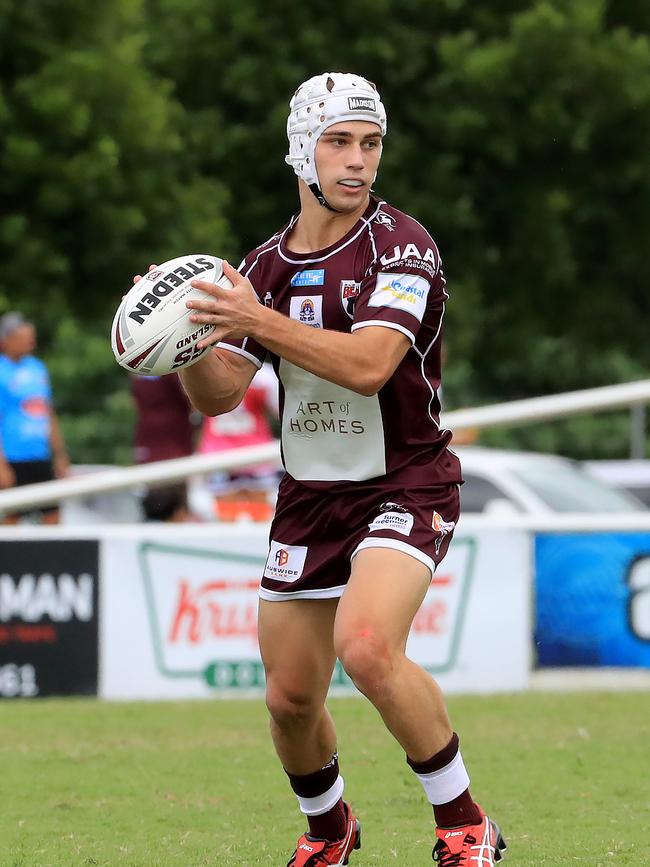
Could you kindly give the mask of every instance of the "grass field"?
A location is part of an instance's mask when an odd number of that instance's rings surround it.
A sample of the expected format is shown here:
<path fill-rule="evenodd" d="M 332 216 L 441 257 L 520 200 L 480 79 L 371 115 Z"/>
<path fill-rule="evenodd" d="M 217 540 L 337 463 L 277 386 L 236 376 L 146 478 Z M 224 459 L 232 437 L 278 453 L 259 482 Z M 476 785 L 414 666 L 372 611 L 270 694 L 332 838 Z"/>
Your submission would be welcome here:
<path fill-rule="evenodd" d="M 262 702 L 107 704 L 87 700 L 0 703 L 0 867 L 105 867 L 284 866 L 304 825 L 270 744 Z M 646 693 L 536 694 L 450 700 L 450 708 L 473 780 L 472 791 L 501 824 L 509 844 L 505 865 L 650 865 L 650 696 Z M 412 867 L 429 864 L 432 839 L 430 812 L 417 781 L 371 707 L 361 699 L 336 699 L 330 704 L 338 724 L 341 764 L 349 796 L 363 824 L 363 848 L 351 861 L 351 867 L 386 865 Z"/>

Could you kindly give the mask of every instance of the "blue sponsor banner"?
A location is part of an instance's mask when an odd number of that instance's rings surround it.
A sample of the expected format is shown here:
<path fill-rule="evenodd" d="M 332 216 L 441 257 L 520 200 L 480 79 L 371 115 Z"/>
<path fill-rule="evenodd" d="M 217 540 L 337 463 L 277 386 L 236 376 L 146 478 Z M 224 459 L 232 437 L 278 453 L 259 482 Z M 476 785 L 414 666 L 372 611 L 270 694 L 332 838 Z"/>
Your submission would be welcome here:
<path fill-rule="evenodd" d="M 613 533 L 539 534 L 535 538 L 536 592 L 536 614 L 535 637 L 538 666 L 623 666 L 650 667 L 650 533 Z"/>
<path fill-rule="evenodd" d="M 307 270 L 298 272 L 291 278 L 291 286 L 315 286 L 324 285 L 324 281 L 325 269 L 316 269 L 312 270 Z"/>

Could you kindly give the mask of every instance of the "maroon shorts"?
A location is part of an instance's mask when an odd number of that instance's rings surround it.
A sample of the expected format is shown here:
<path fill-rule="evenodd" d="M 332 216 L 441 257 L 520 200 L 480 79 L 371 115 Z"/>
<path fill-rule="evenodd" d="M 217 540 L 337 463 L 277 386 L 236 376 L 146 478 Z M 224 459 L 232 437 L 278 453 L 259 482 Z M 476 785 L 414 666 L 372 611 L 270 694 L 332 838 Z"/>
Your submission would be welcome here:
<path fill-rule="evenodd" d="M 335 493 L 307 488 L 286 475 L 280 486 L 277 506 L 270 533 L 270 548 L 260 588 L 260 596 L 265 600 L 336 598 L 341 596 L 350 577 L 352 559 L 358 551 L 370 547 L 384 547 L 405 552 L 428 566 L 432 573 L 445 556 L 460 512 L 459 488 L 457 484 L 413 486 L 396 489 L 387 485 L 360 483 L 354 491 Z"/>

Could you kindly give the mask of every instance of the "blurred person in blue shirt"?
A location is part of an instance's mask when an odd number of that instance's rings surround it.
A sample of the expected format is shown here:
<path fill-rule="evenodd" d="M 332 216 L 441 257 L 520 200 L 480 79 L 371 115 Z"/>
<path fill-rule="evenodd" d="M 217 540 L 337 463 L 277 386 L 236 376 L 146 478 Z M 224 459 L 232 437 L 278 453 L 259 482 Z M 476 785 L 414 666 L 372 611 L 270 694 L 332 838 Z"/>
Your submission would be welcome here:
<path fill-rule="evenodd" d="M 50 380 L 44 363 L 32 355 L 37 345 L 34 325 L 17 312 L 8 312 L 0 318 L 0 489 L 46 481 L 65 476 L 69 468 L 69 462 L 64 443 L 53 407 Z M 41 510 L 41 521 L 46 524 L 59 523 L 59 506 L 49 506 Z M 20 518 L 20 513 L 4 516 L 4 524 L 16 524 Z"/>

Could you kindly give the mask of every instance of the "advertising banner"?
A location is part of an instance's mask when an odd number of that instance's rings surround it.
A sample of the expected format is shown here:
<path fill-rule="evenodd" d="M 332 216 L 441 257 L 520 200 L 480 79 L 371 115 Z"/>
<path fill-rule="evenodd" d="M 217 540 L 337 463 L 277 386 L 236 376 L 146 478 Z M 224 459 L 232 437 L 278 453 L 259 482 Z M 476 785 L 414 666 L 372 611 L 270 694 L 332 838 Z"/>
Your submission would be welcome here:
<path fill-rule="evenodd" d="M 29 698 L 58 695 L 94 695 L 97 691 L 98 661 L 98 540 L 41 540 L 0 541 L 0 698 Z"/>
<path fill-rule="evenodd" d="M 539 666 L 637 666 L 650 667 L 650 532 L 584 532 L 580 533 L 538 533 L 535 542 L 536 581 L 536 614 L 535 635 Z"/>
<path fill-rule="evenodd" d="M 118 530 L 103 536 L 101 558 L 102 573 L 100 694 L 106 698 L 182 698 L 261 693 L 265 682 L 257 644 L 257 589 L 267 556 L 267 526 L 214 527 L 208 533 L 186 530 L 182 536 L 143 529 L 141 537 L 120 537 Z M 530 663 L 530 563 L 528 537 L 525 532 L 492 530 L 458 536 L 438 571 L 414 623 L 407 654 L 430 671 L 448 691 L 486 691 L 523 689 L 527 686 Z M 354 689 L 339 665 L 332 678 L 335 691 Z"/>

